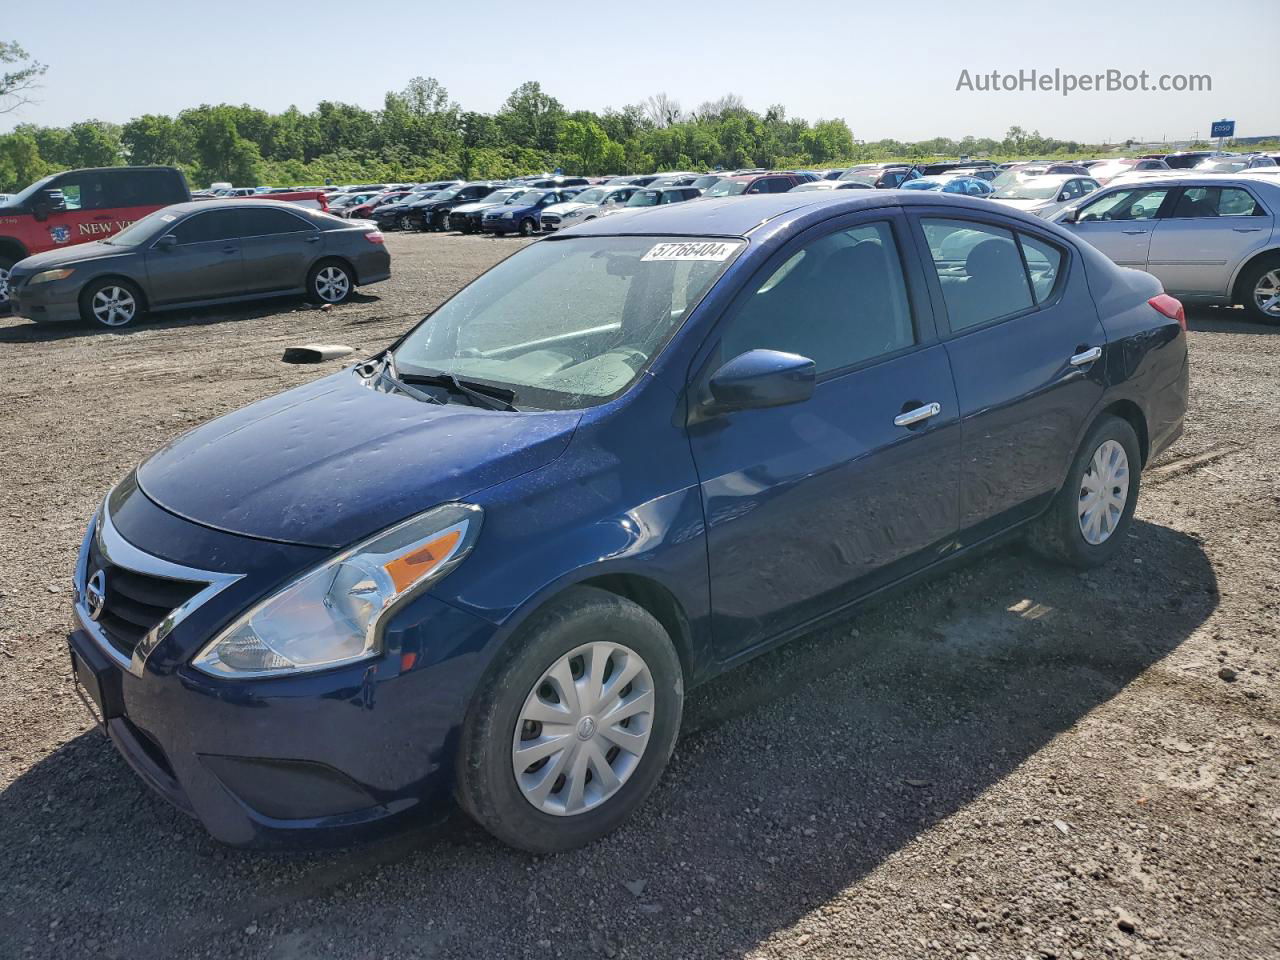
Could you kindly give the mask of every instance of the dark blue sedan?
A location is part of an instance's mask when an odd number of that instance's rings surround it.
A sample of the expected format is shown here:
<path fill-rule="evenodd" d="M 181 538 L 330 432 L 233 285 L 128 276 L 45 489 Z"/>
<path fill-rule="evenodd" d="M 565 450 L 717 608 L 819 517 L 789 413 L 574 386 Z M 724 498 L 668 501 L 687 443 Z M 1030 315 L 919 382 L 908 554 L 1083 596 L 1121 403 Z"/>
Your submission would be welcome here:
<path fill-rule="evenodd" d="M 1183 310 L 1149 274 L 1120 268 L 1058 226 L 977 200 L 929 192 L 838 191 L 701 200 L 603 218 L 534 243 L 482 275 L 377 357 L 201 426 L 155 454 L 112 491 L 90 523 L 75 572 L 77 629 L 70 638 L 73 668 L 119 750 L 151 786 L 230 844 L 347 836 L 420 812 L 450 793 L 497 838 L 531 851 L 561 851 L 605 835 L 637 808 L 658 782 L 676 741 L 686 691 L 772 646 L 1005 536 L 1024 535 L 1042 554 L 1081 568 L 1104 563 L 1126 544 L 1143 467 L 1179 436 L 1188 399 Z"/>
<path fill-rule="evenodd" d="M 527 236 L 541 229 L 541 212 L 548 206 L 569 200 L 580 191 L 576 189 L 557 190 L 553 189 L 532 189 L 502 205 L 486 211 L 481 216 L 480 224 L 482 231 L 497 234 L 518 233 L 523 236 Z"/>

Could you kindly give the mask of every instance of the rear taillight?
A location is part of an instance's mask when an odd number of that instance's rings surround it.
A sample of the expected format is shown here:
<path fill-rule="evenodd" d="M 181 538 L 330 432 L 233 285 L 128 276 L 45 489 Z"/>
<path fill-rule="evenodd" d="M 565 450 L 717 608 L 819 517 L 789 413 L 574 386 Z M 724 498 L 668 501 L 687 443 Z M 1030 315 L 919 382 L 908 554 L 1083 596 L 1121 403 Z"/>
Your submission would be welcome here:
<path fill-rule="evenodd" d="M 367 241 L 373 244 L 384 244 L 385 240 L 384 235 L 379 231 L 369 231 L 364 236 Z"/>
<path fill-rule="evenodd" d="M 1166 317 L 1177 321 L 1183 330 L 1187 329 L 1185 310 L 1181 301 L 1167 294 L 1162 293 L 1148 300 L 1149 305 Z"/>

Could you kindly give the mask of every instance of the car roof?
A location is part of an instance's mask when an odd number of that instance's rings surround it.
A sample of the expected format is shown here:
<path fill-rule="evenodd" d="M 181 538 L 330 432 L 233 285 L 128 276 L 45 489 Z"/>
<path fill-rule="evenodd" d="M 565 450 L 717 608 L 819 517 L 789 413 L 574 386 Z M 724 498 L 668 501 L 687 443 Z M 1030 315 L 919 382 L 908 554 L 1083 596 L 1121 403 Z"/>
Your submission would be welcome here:
<path fill-rule="evenodd" d="M 784 217 L 792 220 L 821 211 L 832 217 L 865 209 L 900 206 L 948 204 L 967 208 L 977 214 L 991 215 L 994 205 L 986 199 L 921 191 L 885 190 L 823 190 L 794 193 L 764 194 L 718 198 L 704 198 L 684 203 L 633 209 L 624 216 L 604 217 L 575 226 L 561 236 L 583 236 L 636 235 L 746 237 L 765 225 Z M 1043 221 L 1001 209 L 999 215 L 1018 218 L 1043 225 Z"/>
<path fill-rule="evenodd" d="M 260 198 L 246 197 L 217 198 L 173 204 L 162 209 L 179 214 L 217 209 L 235 208 L 256 209 L 265 206 L 278 208 L 301 213 L 317 213 L 324 212 L 302 207 L 293 202 L 268 199 L 269 194 L 260 194 Z"/>

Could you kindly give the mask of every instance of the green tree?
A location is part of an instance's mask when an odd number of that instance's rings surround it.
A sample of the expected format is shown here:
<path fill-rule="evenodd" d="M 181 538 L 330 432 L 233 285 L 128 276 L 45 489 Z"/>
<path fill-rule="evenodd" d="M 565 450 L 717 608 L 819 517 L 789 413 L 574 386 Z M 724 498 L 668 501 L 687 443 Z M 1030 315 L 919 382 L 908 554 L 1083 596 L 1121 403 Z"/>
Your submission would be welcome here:
<path fill-rule="evenodd" d="M 497 120 L 505 139 L 509 142 L 522 147 L 536 149 L 550 152 L 556 149 L 560 126 L 563 121 L 565 113 L 563 106 L 557 99 L 545 93 L 537 81 L 530 81 L 520 85 L 507 99 L 497 116 Z"/>
<path fill-rule="evenodd" d="M 30 92 L 38 86 L 40 78 L 45 74 L 47 67 L 34 60 L 18 43 L 9 41 L 0 41 L 0 66 L 13 68 L 0 73 L 0 114 L 7 113 L 31 102 Z"/>
<path fill-rule="evenodd" d="M 150 164 L 175 165 L 179 163 L 189 163 L 194 159 L 191 129 L 168 116 L 148 114 L 129 121 L 122 129 L 120 139 L 130 163 L 143 165 Z"/>
<path fill-rule="evenodd" d="M 35 138 L 28 133 L 22 132 L 16 132 L 0 136 L 0 188 L 6 191 L 15 191 L 32 183 L 50 172 L 48 165 L 42 158 Z"/>

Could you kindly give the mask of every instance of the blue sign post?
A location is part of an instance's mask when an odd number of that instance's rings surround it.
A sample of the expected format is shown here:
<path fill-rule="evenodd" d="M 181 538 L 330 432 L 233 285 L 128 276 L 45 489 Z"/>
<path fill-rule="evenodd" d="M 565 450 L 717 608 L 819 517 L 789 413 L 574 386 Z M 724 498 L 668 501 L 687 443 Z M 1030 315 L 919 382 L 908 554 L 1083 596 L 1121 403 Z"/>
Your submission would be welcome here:
<path fill-rule="evenodd" d="M 1225 120 L 1213 121 L 1211 125 L 1211 137 L 1218 138 L 1230 138 L 1234 136 L 1235 120 Z"/>

